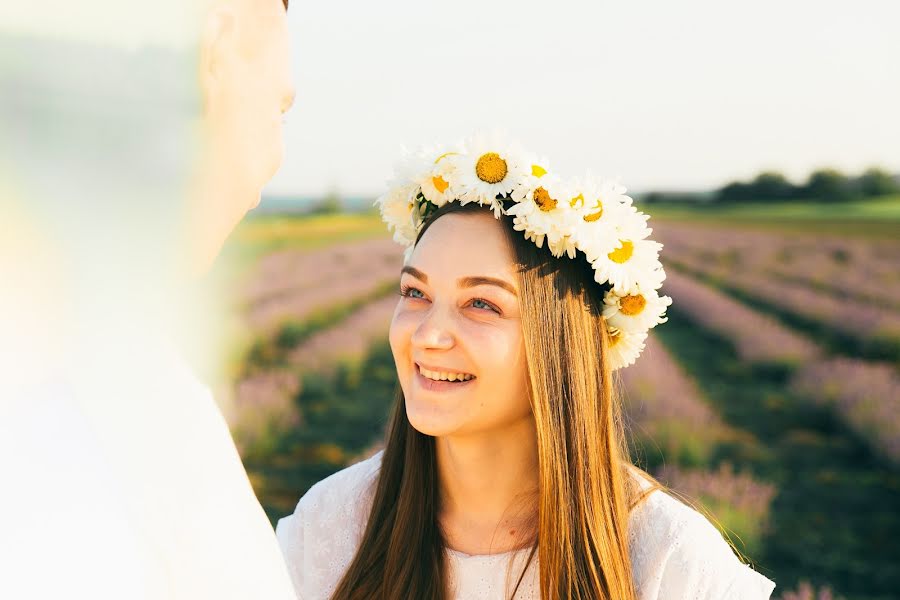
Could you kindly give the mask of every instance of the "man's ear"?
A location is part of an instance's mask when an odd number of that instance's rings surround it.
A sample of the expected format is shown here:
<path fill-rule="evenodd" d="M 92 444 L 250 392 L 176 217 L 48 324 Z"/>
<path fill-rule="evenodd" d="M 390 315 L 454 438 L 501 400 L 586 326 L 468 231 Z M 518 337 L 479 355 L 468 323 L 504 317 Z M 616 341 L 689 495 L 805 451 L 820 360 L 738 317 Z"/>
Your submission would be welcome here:
<path fill-rule="evenodd" d="M 234 8 L 227 3 L 219 2 L 209 10 L 204 20 L 200 42 L 199 55 L 199 77 L 204 100 L 204 111 L 208 111 L 213 98 L 217 96 L 224 84 L 231 62 L 235 56 L 236 32 L 236 24 L 237 18 Z"/>

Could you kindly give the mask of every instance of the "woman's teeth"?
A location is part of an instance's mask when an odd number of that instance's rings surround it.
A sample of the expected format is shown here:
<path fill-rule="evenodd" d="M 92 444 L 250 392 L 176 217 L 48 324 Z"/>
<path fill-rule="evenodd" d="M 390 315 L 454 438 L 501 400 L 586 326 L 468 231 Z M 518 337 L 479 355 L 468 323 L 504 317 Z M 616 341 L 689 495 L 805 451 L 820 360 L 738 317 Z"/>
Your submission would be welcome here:
<path fill-rule="evenodd" d="M 469 374 L 444 372 L 430 371 L 419 366 L 420 373 L 427 378 L 440 381 L 440 380 L 453 381 L 467 381 L 473 379 L 474 375 Z"/>

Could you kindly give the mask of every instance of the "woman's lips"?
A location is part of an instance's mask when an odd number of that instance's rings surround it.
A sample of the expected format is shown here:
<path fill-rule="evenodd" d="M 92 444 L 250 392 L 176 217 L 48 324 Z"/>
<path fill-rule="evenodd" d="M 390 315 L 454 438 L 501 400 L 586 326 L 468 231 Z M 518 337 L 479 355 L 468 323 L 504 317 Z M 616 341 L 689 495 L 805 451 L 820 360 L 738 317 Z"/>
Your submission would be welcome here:
<path fill-rule="evenodd" d="M 415 368 L 415 378 L 418 386 L 425 390 L 434 391 L 453 391 L 466 387 L 474 382 L 475 378 L 463 381 L 439 381 L 428 378 L 420 373 L 418 367 Z"/>

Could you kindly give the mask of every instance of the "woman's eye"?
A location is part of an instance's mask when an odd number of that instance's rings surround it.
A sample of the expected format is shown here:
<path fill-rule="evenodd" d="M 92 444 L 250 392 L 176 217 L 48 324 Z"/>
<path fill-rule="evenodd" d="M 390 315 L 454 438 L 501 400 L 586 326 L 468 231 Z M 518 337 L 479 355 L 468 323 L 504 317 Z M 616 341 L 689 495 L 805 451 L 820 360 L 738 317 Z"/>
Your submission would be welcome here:
<path fill-rule="evenodd" d="M 414 298 L 424 298 L 424 294 L 416 288 L 409 286 L 401 286 L 400 295 L 405 297 Z M 415 294 L 422 294 L 420 296 Z"/>
<path fill-rule="evenodd" d="M 491 310 L 499 314 L 499 310 L 498 310 L 491 304 L 480 298 L 477 298 L 472 301 L 472 306 L 476 308 L 482 308 L 486 309 Z"/>

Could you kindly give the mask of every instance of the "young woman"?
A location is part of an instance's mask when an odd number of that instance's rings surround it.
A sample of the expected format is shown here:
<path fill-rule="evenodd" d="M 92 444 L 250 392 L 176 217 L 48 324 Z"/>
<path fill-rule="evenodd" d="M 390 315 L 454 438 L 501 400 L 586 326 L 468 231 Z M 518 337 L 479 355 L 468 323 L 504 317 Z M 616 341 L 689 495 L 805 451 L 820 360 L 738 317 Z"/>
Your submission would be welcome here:
<path fill-rule="evenodd" d="M 276 529 L 300 599 L 609 599 L 768 599 L 775 584 L 740 562 L 714 526 L 701 514 L 675 498 L 629 460 L 612 373 L 636 360 L 650 327 L 662 322 L 670 299 L 656 293 L 664 277 L 657 259 L 661 246 L 645 238 L 650 231 L 621 188 L 592 179 L 570 185 L 549 174 L 545 165 L 495 140 L 476 138 L 457 150 L 429 152 L 407 160 L 390 192 L 379 199 L 383 215 L 407 250 L 390 336 L 400 387 L 384 450 L 319 482 L 302 497 L 293 515 L 280 520 Z"/>

